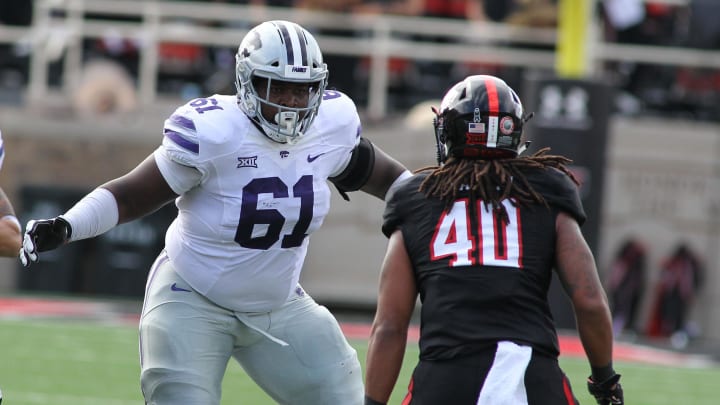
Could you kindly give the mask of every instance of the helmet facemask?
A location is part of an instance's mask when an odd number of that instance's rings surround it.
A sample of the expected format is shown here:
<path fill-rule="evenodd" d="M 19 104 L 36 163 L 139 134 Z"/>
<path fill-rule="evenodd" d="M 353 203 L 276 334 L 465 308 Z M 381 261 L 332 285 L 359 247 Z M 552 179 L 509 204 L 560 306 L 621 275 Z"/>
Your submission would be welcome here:
<path fill-rule="evenodd" d="M 305 133 L 316 116 L 322 97 L 321 82 L 307 83 L 297 83 L 254 75 L 251 75 L 252 79 L 239 90 L 239 95 L 244 94 L 243 102 L 250 107 L 246 110 L 253 112 L 247 115 L 261 127 L 264 133 L 273 140 L 281 143 L 294 142 Z M 278 92 L 289 91 L 293 93 L 293 97 L 308 100 L 303 106 L 288 106 L 273 101 L 278 97 L 273 95 Z M 292 90 L 282 90 L 283 88 L 290 86 Z"/>
<path fill-rule="evenodd" d="M 433 124 L 436 143 L 436 159 L 439 166 L 445 163 L 448 157 L 448 152 L 446 144 L 447 142 L 447 136 L 445 130 L 444 118 L 438 111 L 435 107 L 432 107 L 432 110 L 435 115 L 433 119 Z"/>

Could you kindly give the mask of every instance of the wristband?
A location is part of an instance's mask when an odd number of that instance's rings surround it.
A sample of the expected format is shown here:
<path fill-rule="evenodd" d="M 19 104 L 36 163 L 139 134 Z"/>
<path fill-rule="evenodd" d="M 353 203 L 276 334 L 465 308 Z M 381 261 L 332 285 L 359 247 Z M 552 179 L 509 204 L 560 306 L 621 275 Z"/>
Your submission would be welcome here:
<path fill-rule="evenodd" d="M 591 366 L 591 375 L 593 380 L 598 383 L 601 383 L 607 380 L 611 377 L 616 374 L 611 362 L 607 365 L 603 367 L 597 367 Z"/>
<path fill-rule="evenodd" d="M 386 403 L 377 401 L 373 399 L 366 395 L 365 394 L 364 401 L 364 405 L 386 405 Z"/>

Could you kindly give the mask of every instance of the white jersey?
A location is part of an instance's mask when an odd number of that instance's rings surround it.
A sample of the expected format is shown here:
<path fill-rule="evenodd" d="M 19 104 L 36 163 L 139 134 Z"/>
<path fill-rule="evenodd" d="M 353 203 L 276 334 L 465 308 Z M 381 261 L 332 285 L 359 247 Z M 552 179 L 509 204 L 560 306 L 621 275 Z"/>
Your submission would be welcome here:
<path fill-rule="evenodd" d="M 342 93 L 327 90 L 316 118 L 310 129 L 293 144 L 274 143 L 261 132 L 238 107 L 236 96 L 217 95 L 192 101 L 176 110 L 165 122 L 163 143 L 155 152 L 155 160 L 168 183 L 180 196 L 176 201 L 179 213 L 166 233 L 166 251 L 178 274 L 195 289 L 220 306 L 243 312 L 264 312 L 280 307 L 296 288 L 307 250 L 309 235 L 320 227 L 329 209 L 331 192 L 327 178 L 340 174 L 347 165 L 353 150 L 360 140 L 360 122 L 354 103 Z"/>

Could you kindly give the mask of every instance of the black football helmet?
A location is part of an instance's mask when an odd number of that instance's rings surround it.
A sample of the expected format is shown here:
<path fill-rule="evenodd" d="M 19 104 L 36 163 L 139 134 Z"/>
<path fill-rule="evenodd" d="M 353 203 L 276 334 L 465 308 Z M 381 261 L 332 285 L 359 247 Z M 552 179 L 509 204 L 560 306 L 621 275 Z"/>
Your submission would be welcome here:
<path fill-rule="evenodd" d="M 445 95 L 441 103 L 440 111 L 435 110 L 436 116 L 434 124 L 438 150 L 438 164 L 444 163 L 450 155 L 459 158 L 484 159 L 500 159 L 517 157 L 528 145 L 523 136 L 523 125 L 532 115 L 524 117 L 524 110 L 520 99 L 514 90 L 498 77 L 487 75 L 473 75 L 454 85 Z"/>

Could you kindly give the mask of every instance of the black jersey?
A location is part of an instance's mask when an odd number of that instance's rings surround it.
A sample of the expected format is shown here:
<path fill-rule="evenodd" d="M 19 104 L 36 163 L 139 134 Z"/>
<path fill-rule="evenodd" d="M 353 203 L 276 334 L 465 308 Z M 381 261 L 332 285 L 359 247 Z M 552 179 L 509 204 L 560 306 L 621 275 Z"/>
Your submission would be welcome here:
<path fill-rule="evenodd" d="M 554 263 L 556 234 L 555 223 L 558 212 L 566 212 L 581 224 L 586 220 L 576 185 L 561 171 L 550 169 L 531 169 L 525 174 L 529 184 L 546 199 L 549 208 L 541 204 L 526 206 L 503 201 L 510 220 L 506 225 L 499 215 L 481 201 L 473 201 L 469 196 L 459 198 L 447 209 L 441 200 L 427 197 L 417 190 L 428 173 L 417 174 L 401 185 L 389 199 L 384 213 L 383 232 L 387 237 L 398 229 L 402 230 L 406 248 L 411 259 L 422 306 L 421 315 L 420 357 L 427 360 L 448 358 L 475 351 L 502 339 L 528 345 L 553 356 L 559 355 L 557 335 L 547 299 Z"/>

